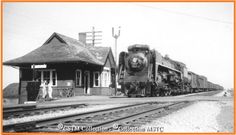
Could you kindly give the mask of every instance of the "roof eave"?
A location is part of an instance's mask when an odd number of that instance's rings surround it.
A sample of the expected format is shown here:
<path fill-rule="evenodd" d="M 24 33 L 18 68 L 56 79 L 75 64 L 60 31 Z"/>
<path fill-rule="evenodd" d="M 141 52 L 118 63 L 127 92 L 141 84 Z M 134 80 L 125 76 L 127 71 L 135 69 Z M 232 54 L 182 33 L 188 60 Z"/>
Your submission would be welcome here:
<path fill-rule="evenodd" d="M 18 66 L 19 67 L 25 65 L 41 64 L 55 64 L 59 63 L 57 64 L 62 63 L 87 63 L 96 65 L 103 66 L 103 63 L 88 62 L 86 61 L 52 61 L 50 62 L 21 62 L 23 63 L 16 62 L 12 63 L 14 62 L 10 63 L 11 62 L 7 63 L 9 62 L 4 62 L 3 65 L 6 66 Z"/>

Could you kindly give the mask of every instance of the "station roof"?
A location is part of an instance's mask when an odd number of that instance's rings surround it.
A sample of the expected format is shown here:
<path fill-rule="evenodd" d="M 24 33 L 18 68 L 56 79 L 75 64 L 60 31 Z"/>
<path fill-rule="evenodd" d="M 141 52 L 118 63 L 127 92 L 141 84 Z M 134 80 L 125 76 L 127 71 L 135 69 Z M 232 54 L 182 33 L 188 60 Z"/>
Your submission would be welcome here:
<path fill-rule="evenodd" d="M 21 57 L 11 60 L 7 61 L 3 63 L 4 65 L 15 66 L 19 66 L 27 64 L 40 64 L 59 63 L 64 63 L 85 62 L 98 65 L 104 65 L 111 49 L 110 47 L 100 47 L 88 46 L 80 41 L 66 36 L 58 33 L 53 33 L 49 38 L 43 45 L 36 49 Z"/>

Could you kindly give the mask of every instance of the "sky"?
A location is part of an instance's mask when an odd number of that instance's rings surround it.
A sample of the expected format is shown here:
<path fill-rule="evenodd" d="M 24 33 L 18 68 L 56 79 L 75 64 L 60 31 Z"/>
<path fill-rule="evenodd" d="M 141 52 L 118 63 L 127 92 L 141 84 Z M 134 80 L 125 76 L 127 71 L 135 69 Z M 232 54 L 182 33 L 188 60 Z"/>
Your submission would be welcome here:
<path fill-rule="evenodd" d="M 127 51 L 127 46 L 135 44 L 145 44 L 149 45 L 151 49 L 155 49 L 164 56 L 167 54 L 170 58 L 185 63 L 187 66 L 188 70 L 207 77 L 209 81 L 221 85 L 226 88 L 233 88 L 233 73 L 234 35 L 233 2 L 227 2 L 197 3 L 191 2 L 187 3 L 181 2 L 180 3 L 174 2 L 159 2 L 137 3 L 133 2 L 117 3 L 113 2 L 109 3 L 102 2 L 98 3 L 89 2 L 89 3 L 84 2 L 52 3 L 49 2 L 45 3 L 16 3 L 12 2 L 10 3 L 3 3 L 3 61 L 10 60 L 24 55 L 39 47 L 55 32 L 77 39 L 79 32 L 91 31 L 94 26 L 95 30 L 102 31 L 102 43 L 96 46 L 105 46 L 112 47 L 114 55 L 114 47 L 115 41 L 112 35 L 112 27 L 115 27 L 115 34 L 120 26 L 120 35 L 118 39 L 118 54 L 122 51 Z M 9 84 L 15 82 L 19 82 L 19 71 L 15 68 L 7 66 L 3 66 L 3 88 Z"/>

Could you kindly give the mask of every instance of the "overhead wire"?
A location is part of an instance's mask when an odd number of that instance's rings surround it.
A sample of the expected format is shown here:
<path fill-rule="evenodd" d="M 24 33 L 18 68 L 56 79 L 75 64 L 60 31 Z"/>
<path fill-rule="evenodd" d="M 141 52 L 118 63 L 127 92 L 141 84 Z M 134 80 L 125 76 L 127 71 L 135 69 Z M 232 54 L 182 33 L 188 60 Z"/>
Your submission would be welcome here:
<path fill-rule="evenodd" d="M 143 7 L 150 8 L 156 10 L 160 10 L 165 12 L 169 12 L 169 13 L 181 15 L 186 16 L 197 18 L 206 20 L 211 21 L 222 23 L 227 24 L 233 24 L 233 22 L 226 21 L 212 18 L 202 16 L 190 14 L 182 12 L 170 10 L 158 7 L 151 6 L 139 4 L 135 4 L 135 5 Z"/>

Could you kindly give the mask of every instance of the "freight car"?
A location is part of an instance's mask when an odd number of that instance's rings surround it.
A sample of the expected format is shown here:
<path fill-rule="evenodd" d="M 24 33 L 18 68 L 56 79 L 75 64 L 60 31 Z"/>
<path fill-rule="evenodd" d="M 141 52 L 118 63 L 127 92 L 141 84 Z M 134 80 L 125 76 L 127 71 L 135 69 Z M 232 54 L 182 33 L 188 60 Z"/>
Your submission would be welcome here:
<path fill-rule="evenodd" d="M 163 96 L 174 95 L 205 91 L 222 89 L 224 87 L 209 82 L 205 76 L 199 75 L 187 70 L 187 68 L 185 64 L 181 62 L 170 59 L 168 56 L 163 57 L 158 51 L 154 50 L 150 50 L 148 45 L 135 44 L 128 47 L 128 52 L 121 52 L 119 56 L 118 78 L 118 82 L 121 86 L 121 91 L 129 97 L 138 96 Z"/>

